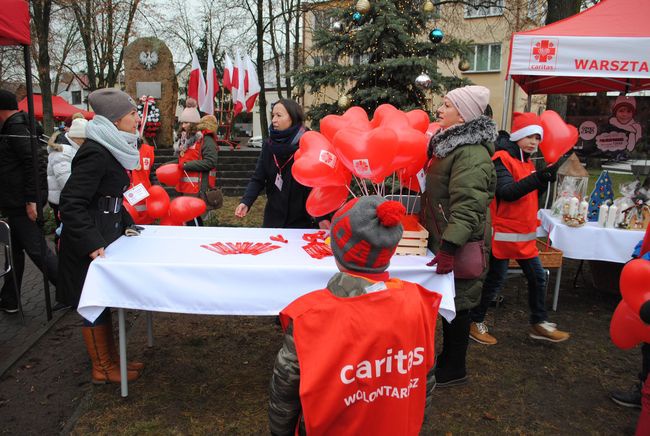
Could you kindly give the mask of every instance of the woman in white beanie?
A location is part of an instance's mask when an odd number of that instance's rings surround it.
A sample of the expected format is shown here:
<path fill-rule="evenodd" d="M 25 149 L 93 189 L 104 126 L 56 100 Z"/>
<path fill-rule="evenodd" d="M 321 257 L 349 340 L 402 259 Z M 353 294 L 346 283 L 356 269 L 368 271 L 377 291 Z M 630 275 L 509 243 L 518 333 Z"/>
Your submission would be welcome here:
<path fill-rule="evenodd" d="M 88 98 L 96 117 L 86 125 L 86 140 L 75 155 L 70 176 L 61 193 L 60 200 L 60 210 L 63 227 L 60 244 L 59 263 L 60 279 L 57 285 L 57 301 L 77 307 L 88 269 L 92 260 L 103 256 L 106 247 L 123 235 L 132 236 L 139 234 L 129 213 L 122 207 L 124 192 L 130 183 L 127 171 L 135 169 L 139 163 L 136 128 L 140 120 L 135 103 L 129 95 L 115 88 L 106 88 L 93 91 Z M 110 308 L 106 308 L 94 321 L 83 319 L 82 333 L 87 350 L 92 362 L 92 383 L 120 383 L 119 357 L 113 334 Z M 129 381 L 137 380 L 144 365 L 132 361 L 128 366 L 127 377 Z"/>
<path fill-rule="evenodd" d="M 59 201 L 61 192 L 70 175 L 71 169 L 71 163 L 77 151 L 86 138 L 86 127 L 87 121 L 83 118 L 77 118 L 73 120 L 71 125 L 67 132 L 51 136 L 47 146 L 48 154 L 47 179 L 48 185 L 48 202 L 53 211 L 57 230 L 61 223 L 59 216 Z M 59 236 L 55 233 L 55 245 L 58 251 L 58 242 Z"/>
<path fill-rule="evenodd" d="M 428 265 L 436 267 L 437 274 L 446 274 L 456 270 L 455 266 L 467 266 L 467 259 L 454 260 L 470 247 L 477 248 L 477 255 L 470 259 L 476 267 L 472 274 L 460 279 L 455 273 L 455 291 L 456 318 L 450 323 L 443 319 L 443 348 L 436 360 L 436 387 L 447 387 L 467 382 L 466 361 L 470 323 L 469 310 L 478 304 L 481 296 L 482 282 L 486 274 L 490 239 L 489 234 L 489 205 L 494 196 L 496 184 L 496 174 L 491 158 L 494 153 L 493 141 L 498 137 L 495 123 L 484 114 L 489 101 L 489 90 L 481 86 L 466 86 L 451 91 L 444 97 L 442 105 L 437 109 L 438 121 L 442 128 L 430 141 L 428 154 L 430 158 L 426 168 L 426 189 L 422 197 L 422 221 L 429 232 L 429 248 L 437 255 Z M 474 243 L 462 250 L 469 243 Z"/>

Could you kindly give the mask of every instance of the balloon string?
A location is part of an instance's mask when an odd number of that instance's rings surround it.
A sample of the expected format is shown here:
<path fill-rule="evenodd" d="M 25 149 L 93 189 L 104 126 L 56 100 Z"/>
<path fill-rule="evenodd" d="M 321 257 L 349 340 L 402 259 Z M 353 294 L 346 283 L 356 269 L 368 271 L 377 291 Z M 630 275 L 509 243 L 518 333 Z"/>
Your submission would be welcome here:
<path fill-rule="evenodd" d="M 346 185 L 346 187 L 350 193 L 351 193 L 354 198 L 356 198 L 357 197 L 355 193 L 353 191 L 349 185 Z"/>
<path fill-rule="evenodd" d="M 371 195 L 369 193 L 368 187 L 366 181 L 366 179 L 362 179 L 365 195 L 367 196 Z"/>
<path fill-rule="evenodd" d="M 358 178 L 354 174 L 352 175 L 358 187 L 362 194 L 363 194 L 363 189 Z"/>

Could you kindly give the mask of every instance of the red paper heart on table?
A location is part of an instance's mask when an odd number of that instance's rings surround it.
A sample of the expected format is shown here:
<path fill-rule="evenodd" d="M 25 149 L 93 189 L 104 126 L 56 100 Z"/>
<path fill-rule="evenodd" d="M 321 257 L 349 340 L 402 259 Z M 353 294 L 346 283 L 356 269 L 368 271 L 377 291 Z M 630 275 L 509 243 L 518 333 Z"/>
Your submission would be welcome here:
<path fill-rule="evenodd" d="M 551 165 L 556 162 L 562 156 L 571 150 L 576 143 L 579 135 L 575 126 L 566 123 L 556 111 L 548 110 L 542 113 L 540 117 L 544 135 L 543 141 L 540 143 L 539 148 L 547 164 Z"/>
<path fill-rule="evenodd" d="M 270 236 L 270 240 L 277 242 L 288 243 L 288 240 L 287 240 L 280 234 L 276 236 Z"/>

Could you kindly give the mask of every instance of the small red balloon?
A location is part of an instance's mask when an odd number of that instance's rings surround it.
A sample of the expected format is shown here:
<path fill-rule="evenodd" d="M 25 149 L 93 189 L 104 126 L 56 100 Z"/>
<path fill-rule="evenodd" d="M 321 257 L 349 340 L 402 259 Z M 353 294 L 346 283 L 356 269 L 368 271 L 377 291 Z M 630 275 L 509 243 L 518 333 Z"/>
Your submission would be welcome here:
<path fill-rule="evenodd" d="M 642 342 L 650 343 L 650 325 L 645 324 L 634 311 L 630 307 L 624 300 L 619 303 L 610 322 L 610 336 L 614 344 L 621 349 L 630 349 Z"/>
<path fill-rule="evenodd" d="M 166 215 L 167 215 L 170 203 L 169 195 L 161 185 L 153 185 L 148 189 L 149 195 L 146 200 L 147 211 L 148 215 L 154 218 L 161 218 Z"/>
<path fill-rule="evenodd" d="M 206 204 L 202 199 L 188 196 L 184 196 L 182 197 L 178 197 L 172 200 L 169 207 L 169 214 L 173 220 L 180 222 L 187 222 L 203 214 L 206 210 Z"/>
<path fill-rule="evenodd" d="M 540 117 L 544 135 L 543 141 L 540 143 L 539 148 L 547 164 L 551 165 L 558 161 L 558 159 L 572 149 L 577 142 L 579 134 L 576 127 L 565 122 L 556 111 L 548 110 L 542 113 Z"/>
<path fill-rule="evenodd" d="M 320 217 L 338 209 L 346 202 L 349 192 L 347 187 L 341 186 L 326 186 L 322 187 L 317 187 L 311 190 L 306 203 L 306 209 L 309 214 L 314 217 Z"/>
<path fill-rule="evenodd" d="M 156 176 L 159 182 L 168 186 L 175 186 L 179 181 L 181 177 L 182 172 L 179 167 L 177 163 L 172 163 L 168 164 L 162 165 L 156 169 Z"/>

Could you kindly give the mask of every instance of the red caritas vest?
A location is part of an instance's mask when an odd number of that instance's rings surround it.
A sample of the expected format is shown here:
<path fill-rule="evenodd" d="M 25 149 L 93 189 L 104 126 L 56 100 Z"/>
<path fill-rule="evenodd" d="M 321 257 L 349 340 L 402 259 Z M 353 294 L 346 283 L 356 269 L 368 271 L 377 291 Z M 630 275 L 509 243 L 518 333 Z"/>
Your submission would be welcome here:
<path fill-rule="evenodd" d="M 538 198 L 537 191 L 533 191 L 515 201 L 498 201 L 496 197 L 490 205 L 493 231 L 492 240 L 492 255 L 498 259 L 529 259 L 538 256 L 538 251 L 536 245 L 536 231 L 538 224 L 537 214 L 538 206 Z M 493 161 L 499 158 L 517 182 L 535 172 L 534 165 L 530 162 L 523 162 L 512 157 L 507 151 L 502 150 L 495 153 L 492 157 Z"/>
<path fill-rule="evenodd" d="M 392 279 L 385 282 L 388 289 L 348 298 L 337 297 L 326 289 L 312 292 L 296 300 L 279 314 L 284 329 L 293 320 L 293 332 L 300 369 L 300 397 L 307 435 L 417 435 L 422 424 L 425 404 L 427 372 L 433 367 L 435 327 L 441 296 L 412 283 Z"/>
<path fill-rule="evenodd" d="M 198 171 L 183 171 L 179 182 L 175 188 L 178 192 L 192 194 L 198 193 L 202 184 L 203 173 Z M 184 163 L 196 160 L 202 160 L 202 155 L 201 150 L 204 143 L 205 134 L 214 135 L 213 132 L 202 131 L 203 136 L 190 147 L 182 153 L 179 159 L 179 166 L 183 168 Z M 208 183 L 210 188 L 214 188 L 216 185 L 216 169 L 212 168 L 209 172 L 208 177 Z"/>
<path fill-rule="evenodd" d="M 154 147 L 147 144 L 142 144 L 139 150 L 140 159 L 138 168 L 130 171 L 130 178 L 131 182 L 129 188 L 130 189 L 141 183 L 147 190 L 151 187 L 150 174 L 154 164 Z M 146 198 L 132 206 L 134 207 L 138 215 L 133 217 L 136 224 L 150 224 L 156 220 L 148 215 L 146 205 Z M 124 203 L 128 200 L 124 199 Z"/>

